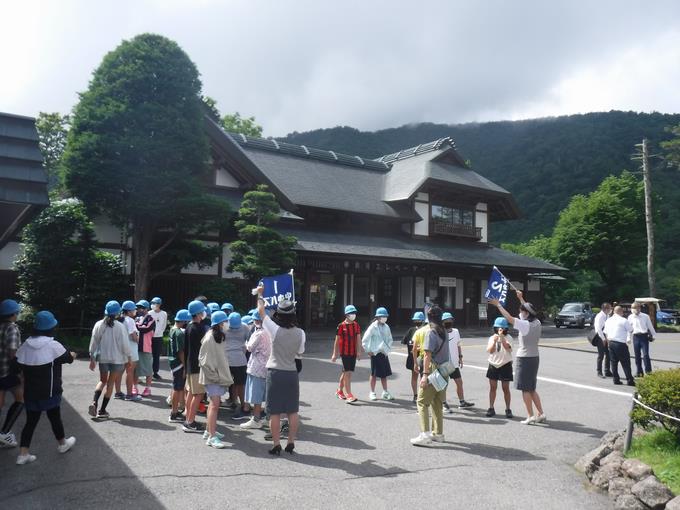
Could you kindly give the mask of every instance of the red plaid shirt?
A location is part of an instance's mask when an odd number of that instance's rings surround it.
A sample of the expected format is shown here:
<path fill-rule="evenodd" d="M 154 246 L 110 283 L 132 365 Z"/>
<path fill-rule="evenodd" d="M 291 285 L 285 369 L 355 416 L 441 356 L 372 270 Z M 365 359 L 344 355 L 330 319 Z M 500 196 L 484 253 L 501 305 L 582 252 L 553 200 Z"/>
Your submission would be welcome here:
<path fill-rule="evenodd" d="M 344 321 L 338 325 L 337 334 L 339 341 L 339 354 L 342 356 L 357 356 L 357 347 L 358 339 L 361 335 L 361 330 L 359 325 L 356 321 L 351 323 Z"/>

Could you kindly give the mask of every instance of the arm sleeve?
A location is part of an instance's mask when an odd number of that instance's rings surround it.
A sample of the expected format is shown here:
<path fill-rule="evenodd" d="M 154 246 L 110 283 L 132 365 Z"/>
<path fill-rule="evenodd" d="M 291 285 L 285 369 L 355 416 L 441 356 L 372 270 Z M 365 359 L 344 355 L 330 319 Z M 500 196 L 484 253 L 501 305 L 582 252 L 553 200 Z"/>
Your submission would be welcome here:
<path fill-rule="evenodd" d="M 263 327 L 269 334 L 272 339 L 274 339 L 279 329 L 279 327 L 269 316 L 265 315 L 263 322 Z"/>
<path fill-rule="evenodd" d="M 514 326 L 522 335 L 526 335 L 529 333 L 530 329 L 530 322 L 528 321 L 517 318 L 514 318 Z"/>
<path fill-rule="evenodd" d="M 647 320 L 648 328 L 650 334 L 654 337 L 656 336 L 656 332 L 654 328 L 653 324 L 650 317 L 648 315 L 646 319 Z"/>
<path fill-rule="evenodd" d="M 91 339 L 89 347 L 89 352 L 91 356 L 94 356 L 97 351 L 98 351 L 99 347 L 100 340 L 99 329 L 100 322 L 98 322 L 93 328 L 91 336 Z"/>
<path fill-rule="evenodd" d="M 597 334 L 601 339 L 604 339 L 604 332 L 603 328 L 604 324 L 604 321 L 601 315 L 599 313 L 596 317 L 594 326 Z"/>
<path fill-rule="evenodd" d="M 300 355 L 304 353 L 305 352 L 306 342 L 306 336 L 305 332 L 301 329 L 301 339 L 299 349 L 297 354 Z"/>

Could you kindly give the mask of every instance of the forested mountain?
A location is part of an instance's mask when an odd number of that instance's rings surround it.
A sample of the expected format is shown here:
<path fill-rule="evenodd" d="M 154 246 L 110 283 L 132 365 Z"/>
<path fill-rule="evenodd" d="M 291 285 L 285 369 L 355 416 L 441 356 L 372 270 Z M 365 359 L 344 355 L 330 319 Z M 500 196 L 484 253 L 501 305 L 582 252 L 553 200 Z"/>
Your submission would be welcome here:
<path fill-rule="evenodd" d="M 619 175 L 625 168 L 636 172 L 640 162 L 630 161 L 635 147 L 645 137 L 651 141 L 652 153 L 659 153 L 658 143 L 672 137 L 664 128 L 680 123 L 680 115 L 613 111 L 608 112 L 518 121 L 507 121 L 451 125 L 423 123 L 365 133 L 350 127 L 339 127 L 300 133 L 294 132 L 279 140 L 373 158 L 450 135 L 454 139 L 463 158 L 469 160 L 473 169 L 512 192 L 523 214 L 520 220 L 493 224 L 491 234 L 493 243 L 525 241 L 539 234 L 550 234 L 559 214 L 574 194 L 592 192 L 607 175 Z M 660 160 L 653 161 L 653 184 L 657 199 L 655 207 L 659 212 L 657 240 L 658 260 L 661 265 L 680 254 L 680 171 L 665 168 Z"/>

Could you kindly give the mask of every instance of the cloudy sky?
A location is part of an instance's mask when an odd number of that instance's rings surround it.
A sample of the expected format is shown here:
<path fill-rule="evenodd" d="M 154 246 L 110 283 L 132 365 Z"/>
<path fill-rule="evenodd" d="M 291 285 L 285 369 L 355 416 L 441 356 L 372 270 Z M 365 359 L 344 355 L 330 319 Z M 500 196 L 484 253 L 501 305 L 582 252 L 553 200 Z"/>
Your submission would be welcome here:
<path fill-rule="evenodd" d="M 69 112 L 105 53 L 136 34 L 155 31 L 177 41 L 194 61 L 202 75 L 204 93 L 215 98 L 221 111 L 255 116 L 267 135 L 280 136 L 289 132 L 344 125 L 371 130 L 422 121 L 451 123 L 526 118 L 615 109 L 680 113 L 680 1 L 672 0 L 475 0 L 421 1 L 403 0 L 116 0 L 3 1 L 0 28 L 0 111 L 29 115 L 44 111 Z"/>

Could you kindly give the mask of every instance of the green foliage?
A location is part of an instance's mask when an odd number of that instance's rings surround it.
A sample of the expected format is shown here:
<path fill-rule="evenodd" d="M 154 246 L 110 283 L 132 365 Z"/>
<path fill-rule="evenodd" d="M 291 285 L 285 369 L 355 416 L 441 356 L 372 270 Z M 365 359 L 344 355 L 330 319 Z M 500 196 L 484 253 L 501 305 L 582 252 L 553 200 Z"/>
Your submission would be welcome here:
<path fill-rule="evenodd" d="M 652 467 L 654 474 L 676 494 L 680 494 L 680 444 L 676 436 L 664 429 L 658 428 L 648 433 L 633 439 L 631 447 L 626 456 L 630 458 L 636 458 Z"/>
<path fill-rule="evenodd" d="M 667 127 L 666 130 L 672 134 L 674 138 L 660 143 L 661 148 L 664 150 L 665 156 L 664 158 L 669 166 L 680 168 L 680 123 L 676 125 Z"/>
<path fill-rule="evenodd" d="M 244 134 L 244 135 L 256 137 L 261 137 L 263 130 L 261 126 L 256 123 L 255 117 L 251 117 L 243 118 L 238 111 L 233 114 L 223 116 L 221 122 L 222 126 L 226 131 Z"/>
<path fill-rule="evenodd" d="M 25 250 L 16 263 L 19 291 L 22 301 L 34 310 L 48 309 L 54 313 L 63 328 L 81 324 L 83 320 L 88 322 L 101 315 L 105 302 L 126 289 L 121 258 L 109 253 L 96 250 L 96 245 L 93 226 L 82 203 L 73 198 L 53 203 L 24 228 L 22 235 Z"/>
<path fill-rule="evenodd" d="M 36 120 L 36 126 L 39 142 L 39 147 L 43 158 L 44 166 L 48 179 L 48 189 L 58 196 L 63 196 L 64 190 L 64 182 L 63 169 L 61 165 L 62 158 L 66 145 L 69 122 L 69 116 L 61 114 L 57 112 L 52 113 L 40 112 Z"/>
<path fill-rule="evenodd" d="M 659 370 L 647 375 L 643 378 L 636 381 L 636 385 L 639 400 L 655 410 L 673 417 L 680 419 L 680 368 L 666 370 Z M 676 436 L 676 441 L 680 444 L 680 423 L 664 417 L 658 416 L 640 406 L 636 406 L 631 415 L 633 422 L 645 428 L 653 427 L 658 422 L 668 431 Z"/>
<path fill-rule="evenodd" d="M 246 292 L 233 283 L 224 279 L 212 279 L 199 289 L 199 294 L 207 296 L 209 301 L 215 301 L 221 304 L 225 302 L 229 302 L 233 305 L 235 310 L 244 313 L 253 307 L 254 298 L 250 294 L 249 290 Z"/>
<path fill-rule="evenodd" d="M 271 226 L 278 222 L 280 209 L 275 197 L 268 189 L 266 185 L 258 185 L 254 191 L 247 192 L 244 196 L 235 226 L 238 231 L 238 240 L 231 243 L 230 248 L 232 255 L 232 261 L 228 267 L 229 271 L 237 271 L 243 273 L 248 280 L 255 281 L 262 277 L 288 271 L 294 265 L 295 255 L 292 249 L 296 242 L 295 238 L 278 234 Z"/>

